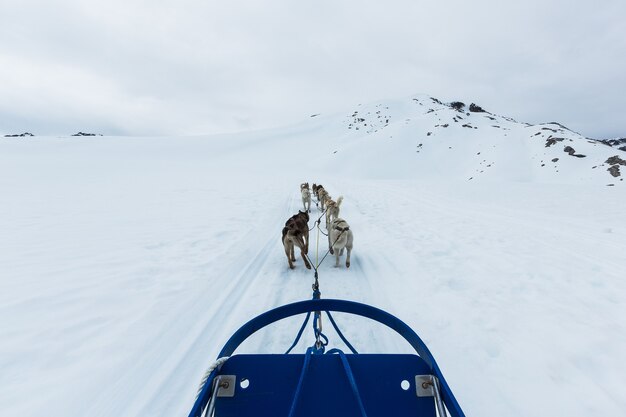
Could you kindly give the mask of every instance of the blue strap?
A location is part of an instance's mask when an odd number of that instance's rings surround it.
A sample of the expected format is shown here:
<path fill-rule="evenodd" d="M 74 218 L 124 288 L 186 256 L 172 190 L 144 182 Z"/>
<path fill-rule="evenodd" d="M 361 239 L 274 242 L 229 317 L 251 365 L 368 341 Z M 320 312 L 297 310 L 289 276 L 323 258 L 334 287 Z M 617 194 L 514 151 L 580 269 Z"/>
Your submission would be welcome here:
<path fill-rule="evenodd" d="M 332 354 L 336 353 L 339 355 L 345 370 L 351 387 L 354 394 L 360 410 L 363 417 L 367 417 L 367 416 L 355 379 L 346 356 L 342 350 L 336 349 L 332 349 L 327 352 L 327 354 Z"/>
<path fill-rule="evenodd" d="M 351 345 L 342 333 L 338 327 L 332 316 L 329 311 L 325 311 L 329 319 L 335 330 L 341 339 L 351 351 L 354 354 L 358 354 L 358 353 L 355 348 Z"/>
<path fill-rule="evenodd" d="M 294 341 L 290 347 L 285 353 L 285 354 L 289 354 L 292 349 L 296 346 L 300 339 L 305 329 L 310 317 L 311 312 L 308 312 L 302 325 Z"/>
<path fill-rule="evenodd" d="M 314 333 L 316 340 L 321 339 L 321 346 L 315 346 L 315 353 L 322 354 L 325 350 L 325 346 L 327 346 L 329 341 L 327 336 L 323 334 L 320 330 L 318 326 L 318 321 L 321 317 L 321 313 L 315 311 L 313 322 L 313 327 Z"/>
<path fill-rule="evenodd" d="M 298 384 L 295 391 L 294 396 L 288 417 L 293 417 L 297 406 L 298 401 L 309 365 L 311 357 L 313 353 L 313 348 L 309 347 L 305 353 L 303 367 L 300 376 Z"/>

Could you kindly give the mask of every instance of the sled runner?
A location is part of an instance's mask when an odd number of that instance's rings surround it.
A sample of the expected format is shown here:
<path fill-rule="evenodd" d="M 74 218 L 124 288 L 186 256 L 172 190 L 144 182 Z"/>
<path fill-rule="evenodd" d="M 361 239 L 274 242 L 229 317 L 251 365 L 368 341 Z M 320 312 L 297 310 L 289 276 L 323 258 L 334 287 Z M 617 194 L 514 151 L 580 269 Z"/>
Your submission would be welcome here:
<path fill-rule="evenodd" d="M 447 416 L 446 411 L 453 417 L 465 417 L 435 360 L 421 339 L 409 326 L 389 313 L 368 305 L 349 301 L 317 298 L 312 300 L 293 303 L 270 310 L 252 319 L 233 334 L 221 351 L 214 367 L 210 368 L 189 417 L 215 416 L 220 417 L 276 416 L 281 417 L 360 417 L 369 416 L 424 417 Z M 417 354 L 359 354 L 345 338 L 337 326 L 331 312 L 350 313 L 382 323 L 402 336 L 415 350 Z M 284 354 L 233 354 L 239 345 L 256 331 L 282 319 L 306 313 L 306 317 L 291 348 Z M 337 349 L 325 350 L 328 340 L 319 329 L 317 324 L 323 312 L 352 353 L 345 353 Z M 288 354 L 298 342 L 312 313 L 316 342 L 302 354 Z"/>

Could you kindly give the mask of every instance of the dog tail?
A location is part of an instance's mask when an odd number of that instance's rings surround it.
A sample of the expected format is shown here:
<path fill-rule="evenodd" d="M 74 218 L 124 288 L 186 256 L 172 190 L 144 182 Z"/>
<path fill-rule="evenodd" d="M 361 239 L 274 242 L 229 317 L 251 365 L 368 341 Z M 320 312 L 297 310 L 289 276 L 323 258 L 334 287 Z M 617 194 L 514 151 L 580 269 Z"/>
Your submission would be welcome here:
<path fill-rule="evenodd" d="M 339 196 L 336 203 L 337 207 L 339 208 L 343 200 L 343 196 Z"/>

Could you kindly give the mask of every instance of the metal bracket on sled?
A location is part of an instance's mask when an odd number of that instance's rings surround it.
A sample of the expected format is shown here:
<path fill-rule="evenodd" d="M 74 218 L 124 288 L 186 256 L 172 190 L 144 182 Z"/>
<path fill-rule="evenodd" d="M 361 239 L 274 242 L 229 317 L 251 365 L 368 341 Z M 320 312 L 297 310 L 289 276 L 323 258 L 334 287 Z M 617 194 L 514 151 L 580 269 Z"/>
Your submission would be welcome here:
<path fill-rule="evenodd" d="M 420 397 L 433 397 L 435 396 L 433 379 L 433 375 L 418 375 L 415 377 L 417 396 Z"/>
<path fill-rule="evenodd" d="M 234 397 L 235 393 L 235 389 L 236 377 L 235 375 L 220 375 L 217 388 L 217 397 Z"/>
<path fill-rule="evenodd" d="M 418 375 L 415 377 L 416 387 L 416 393 L 418 397 L 434 397 L 438 415 L 441 417 L 447 417 L 444 405 L 440 395 L 439 385 L 439 381 L 437 377 L 432 375 Z"/>

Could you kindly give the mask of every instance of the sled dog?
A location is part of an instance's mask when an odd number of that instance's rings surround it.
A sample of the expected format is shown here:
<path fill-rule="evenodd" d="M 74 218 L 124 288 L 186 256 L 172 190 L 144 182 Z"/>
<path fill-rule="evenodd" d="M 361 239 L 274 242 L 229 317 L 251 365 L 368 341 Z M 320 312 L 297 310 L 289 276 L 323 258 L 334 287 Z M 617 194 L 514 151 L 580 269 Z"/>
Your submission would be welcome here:
<path fill-rule="evenodd" d="M 312 192 L 316 199 L 318 198 L 318 190 L 321 188 L 323 188 L 322 185 L 318 185 L 314 183 L 312 186 Z"/>
<path fill-rule="evenodd" d="M 339 267 L 339 257 L 343 255 L 344 247 L 347 251 L 346 258 L 346 267 L 350 268 L 350 258 L 353 245 L 353 233 L 345 219 L 337 218 L 333 220 L 328 229 L 329 245 L 329 249 L 330 253 L 335 255 L 336 259 L 336 267 Z"/>
<path fill-rule="evenodd" d="M 303 188 L 301 189 L 302 201 L 303 205 L 306 212 L 310 213 L 311 211 L 310 206 L 311 208 L 311 194 L 308 188 Z"/>
<path fill-rule="evenodd" d="M 300 211 L 289 219 L 288 219 L 282 231 L 282 241 L 288 261 L 289 267 L 294 270 L 295 255 L 294 252 L 296 246 L 300 249 L 301 255 L 307 268 L 311 270 L 311 267 L 306 256 L 308 252 L 308 244 L 309 237 L 308 222 L 309 218 L 308 213 Z"/>
<path fill-rule="evenodd" d="M 324 188 L 321 184 L 316 186 L 313 189 L 313 193 L 315 197 L 319 202 L 320 199 L 319 194 Z"/>
<path fill-rule="evenodd" d="M 320 208 L 323 212 L 325 206 L 325 202 L 327 198 L 330 198 L 330 196 L 327 192 L 323 187 L 319 187 L 318 190 L 317 196 L 318 200 L 320 203 Z"/>
<path fill-rule="evenodd" d="M 339 196 L 336 202 L 331 199 L 327 199 L 326 202 L 327 211 L 326 212 L 326 227 L 330 223 L 335 219 L 339 217 L 340 207 L 344 196 Z"/>

